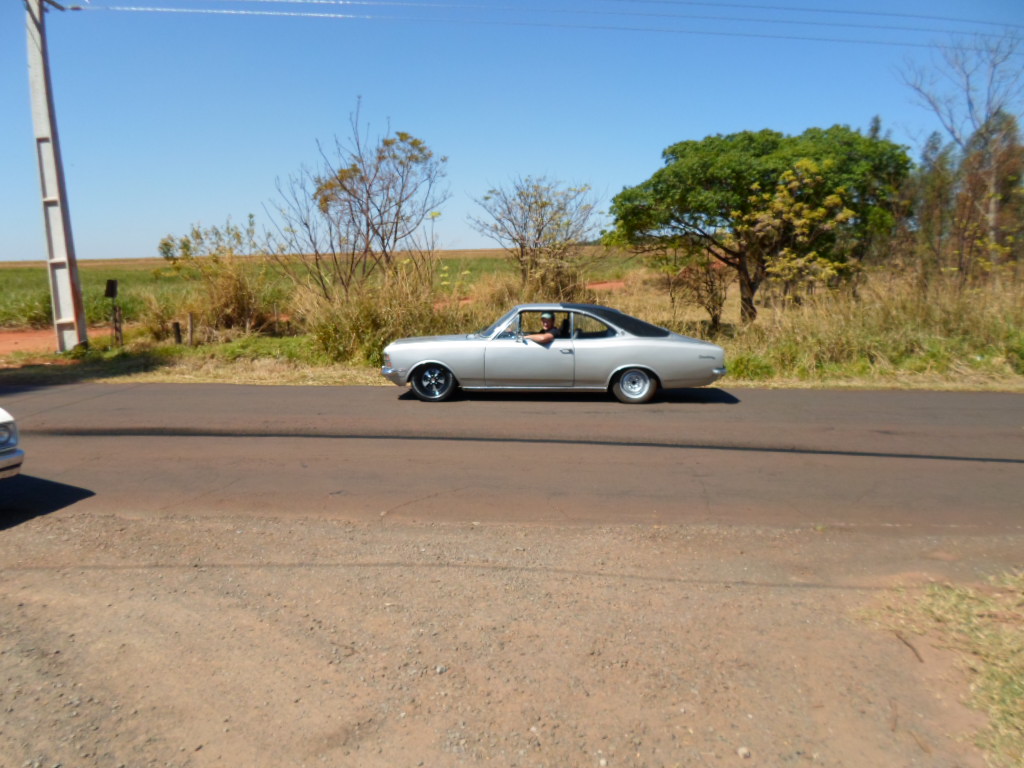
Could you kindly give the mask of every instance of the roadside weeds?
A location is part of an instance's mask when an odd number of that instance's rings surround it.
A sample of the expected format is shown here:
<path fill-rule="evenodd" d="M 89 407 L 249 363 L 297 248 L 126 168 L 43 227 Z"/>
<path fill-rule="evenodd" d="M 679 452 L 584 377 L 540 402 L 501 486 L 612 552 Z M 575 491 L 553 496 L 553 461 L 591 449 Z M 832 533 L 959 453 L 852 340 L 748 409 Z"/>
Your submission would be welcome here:
<path fill-rule="evenodd" d="M 908 636 L 920 638 L 956 652 L 972 680 L 968 703 L 987 717 L 988 726 L 976 735 L 975 743 L 984 750 L 991 765 L 1001 768 L 1016 768 L 1024 763 L 1024 569 L 1003 573 L 990 579 L 987 585 L 975 588 L 950 584 L 933 584 L 919 597 L 913 597 L 905 592 L 899 593 L 895 601 L 887 605 L 878 620 L 882 626 L 889 629 L 922 661 L 921 655 Z"/>

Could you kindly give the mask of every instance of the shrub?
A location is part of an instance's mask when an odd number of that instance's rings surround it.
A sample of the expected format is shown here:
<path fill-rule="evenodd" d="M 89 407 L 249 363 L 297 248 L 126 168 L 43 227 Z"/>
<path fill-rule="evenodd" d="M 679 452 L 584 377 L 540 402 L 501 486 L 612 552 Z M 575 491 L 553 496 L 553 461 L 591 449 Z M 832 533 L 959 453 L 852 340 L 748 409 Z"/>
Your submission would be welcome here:
<path fill-rule="evenodd" d="M 734 378 L 760 381 L 772 378 L 775 374 L 775 369 L 769 361 L 755 354 L 748 354 L 742 353 L 727 359 L 729 374 Z"/>
<path fill-rule="evenodd" d="M 276 307 L 285 299 L 285 292 L 274 280 L 265 260 L 258 256 L 259 249 L 255 241 L 255 224 L 252 216 L 244 230 L 228 222 L 222 227 L 201 228 L 197 225 L 186 235 L 179 238 L 167 236 L 160 242 L 159 251 L 180 277 L 193 283 L 193 288 L 183 306 L 186 313 L 192 316 L 194 325 L 210 340 L 261 331 L 273 323 L 277 317 Z"/>
<path fill-rule="evenodd" d="M 1024 376 L 1024 330 L 1019 329 L 1008 340 L 1005 346 L 1005 355 L 1008 366 L 1016 373 Z"/>
<path fill-rule="evenodd" d="M 178 308 L 177 304 L 170 301 L 166 295 L 158 294 L 154 291 L 147 291 L 142 295 L 143 310 L 139 316 L 141 323 L 150 336 L 157 341 L 161 341 L 171 337 L 174 318 Z"/>
<path fill-rule="evenodd" d="M 350 290 L 347 298 L 328 299 L 318 292 L 310 289 L 301 290 L 297 296 L 296 303 L 305 324 L 320 349 L 333 361 L 382 365 L 382 349 L 393 340 L 401 337 L 465 332 L 471 325 L 472 310 L 465 309 L 455 294 L 437 292 L 432 283 L 421 279 L 423 274 L 400 264 L 378 284 L 367 283 Z"/>

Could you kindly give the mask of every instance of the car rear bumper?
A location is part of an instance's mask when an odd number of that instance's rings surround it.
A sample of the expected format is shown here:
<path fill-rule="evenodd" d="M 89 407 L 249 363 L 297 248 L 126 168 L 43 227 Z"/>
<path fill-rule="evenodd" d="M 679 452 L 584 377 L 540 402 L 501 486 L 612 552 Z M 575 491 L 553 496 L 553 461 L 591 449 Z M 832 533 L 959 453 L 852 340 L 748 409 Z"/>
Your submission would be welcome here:
<path fill-rule="evenodd" d="M 21 449 L 17 449 L 0 455 L 0 479 L 12 477 L 18 474 L 22 465 L 25 453 Z"/>

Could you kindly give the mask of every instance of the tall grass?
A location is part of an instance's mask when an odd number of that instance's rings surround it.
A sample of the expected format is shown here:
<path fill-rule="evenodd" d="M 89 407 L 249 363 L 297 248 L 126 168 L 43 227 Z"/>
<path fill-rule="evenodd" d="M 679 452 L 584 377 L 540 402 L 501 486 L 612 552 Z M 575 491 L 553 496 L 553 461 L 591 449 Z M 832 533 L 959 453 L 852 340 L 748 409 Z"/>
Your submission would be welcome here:
<path fill-rule="evenodd" d="M 869 274 L 859 284 L 833 291 L 819 290 L 797 303 L 761 304 L 756 322 L 746 325 L 739 322 L 739 308 L 735 287 L 727 302 L 723 325 L 717 332 L 712 330 L 706 314 L 695 306 L 674 306 L 655 275 L 637 268 L 626 275 L 624 288 L 614 293 L 599 295 L 598 300 L 683 334 L 712 340 L 726 348 L 729 379 L 755 383 L 818 384 L 861 384 L 867 381 L 894 386 L 930 379 L 954 383 L 961 378 L 973 385 L 1024 376 L 1024 283 L 994 282 L 964 289 L 951 280 L 936 279 L 926 284 L 903 274 L 881 271 Z"/>
<path fill-rule="evenodd" d="M 755 381 L 781 378 L 810 381 L 865 377 L 895 379 L 908 374 L 933 374 L 943 378 L 962 373 L 998 375 L 1024 375 L 1024 286 L 993 283 L 966 290 L 941 279 L 924 285 L 909 278 L 878 272 L 856 289 L 817 293 L 796 306 L 762 308 L 755 323 L 725 333 L 721 341 L 728 350 L 731 376 Z"/>
<path fill-rule="evenodd" d="M 728 299 L 721 329 L 713 332 L 702 309 L 672 302 L 655 275 L 628 259 L 607 256 L 589 280 L 618 279 L 625 284 L 611 292 L 592 291 L 584 300 L 607 304 L 682 333 L 715 341 L 727 349 L 728 381 L 793 385 L 876 385 L 893 386 L 944 385 L 1019 387 L 1024 373 L 1024 283 L 994 282 L 965 289 L 938 277 L 926 284 L 904 274 L 880 271 L 868 275 L 857 286 L 811 294 L 800 303 L 761 306 L 756 323 L 741 325 L 735 290 Z M 484 252 L 446 257 L 443 251 L 428 285 L 400 273 L 383 283 L 374 282 L 332 306 L 303 289 L 288 293 L 281 283 L 259 281 L 258 302 L 243 305 L 234 315 L 266 318 L 272 300 L 274 313 L 291 315 L 293 330 L 309 335 L 310 359 L 378 366 L 383 347 L 397 337 L 471 332 L 487 325 L 514 304 L 537 298 L 524 293 L 517 274 L 499 254 Z M 170 325 L 189 311 L 215 305 L 235 306 L 228 299 L 247 296 L 233 271 L 220 299 L 220 281 L 209 282 L 204 293 L 196 290 L 201 282 L 167 269 L 161 260 L 124 263 L 79 263 L 90 324 L 109 323 L 110 301 L 102 296 L 107 278 L 120 280 L 119 300 L 127 321 L 145 329 L 156 340 L 169 338 Z M 51 323 L 45 263 L 38 266 L 0 266 L 0 326 L 46 326 Z M 238 333 L 201 337 L 207 341 L 227 340 Z"/>

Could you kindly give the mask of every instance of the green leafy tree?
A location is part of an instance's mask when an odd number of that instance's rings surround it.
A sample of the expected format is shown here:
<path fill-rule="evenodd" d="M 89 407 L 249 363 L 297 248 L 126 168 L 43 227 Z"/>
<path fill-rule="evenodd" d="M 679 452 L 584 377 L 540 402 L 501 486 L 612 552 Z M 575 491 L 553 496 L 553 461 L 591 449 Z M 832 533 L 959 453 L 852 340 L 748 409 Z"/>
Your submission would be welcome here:
<path fill-rule="evenodd" d="M 754 256 L 750 260 L 756 265 L 758 282 L 768 277 L 781 284 L 784 296 L 794 296 L 801 286 L 828 281 L 847 274 L 851 267 L 847 257 L 857 242 L 843 230 L 856 214 L 844 204 L 845 189 L 825 190 L 825 180 L 816 163 L 810 160 L 799 160 L 793 169 L 784 172 L 773 190 L 754 193 L 749 212 L 740 217 L 735 228 L 735 241 L 737 249 Z"/>
<path fill-rule="evenodd" d="M 613 201 L 614 230 L 606 235 L 606 242 L 646 247 L 689 237 L 702 243 L 711 256 L 735 271 L 740 285 L 742 318 L 747 322 L 756 318 L 755 294 L 767 275 L 770 262 L 780 256 L 792 259 L 814 252 L 817 258 L 837 262 L 861 259 L 873 251 L 876 240 L 890 235 L 898 220 L 897 191 L 911 164 L 904 148 L 879 136 L 877 122 L 868 136 L 844 126 L 809 130 L 795 137 L 768 130 L 711 136 L 699 141 L 686 141 L 670 146 L 663 152 L 664 166 L 643 183 L 622 191 Z M 760 236 L 781 202 L 779 185 L 791 183 L 786 174 L 801 174 L 804 162 L 814 162 L 814 184 L 801 181 L 800 204 L 826 209 L 818 218 L 830 218 L 828 236 L 795 236 L 797 219 L 790 215 L 790 236 L 782 237 L 785 227 L 775 226 L 775 237 Z M 844 208 L 852 212 L 838 220 L 829 199 L 839 194 Z"/>

